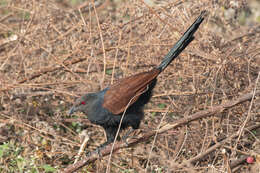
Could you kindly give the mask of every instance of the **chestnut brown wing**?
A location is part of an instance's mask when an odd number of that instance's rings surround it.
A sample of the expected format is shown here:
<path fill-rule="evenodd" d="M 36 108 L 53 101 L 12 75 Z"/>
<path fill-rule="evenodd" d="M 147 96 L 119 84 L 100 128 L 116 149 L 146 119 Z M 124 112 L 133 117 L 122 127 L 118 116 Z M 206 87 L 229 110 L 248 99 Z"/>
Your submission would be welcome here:
<path fill-rule="evenodd" d="M 123 112 L 127 106 L 129 104 L 129 106 L 132 105 L 147 88 L 148 85 L 159 75 L 160 71 L 159 69 L 154 69 L 152 70 L 147 72 L 143 72 L 135 75 L 124 78 L 120 80 L 116 83 L 109 87 L 104 96 L 103 108 L 104 107 L 105 108 L 114 114 L 119 114 Z M 131 101 L 130 105 L 129 103 L 130 101 Z"/>

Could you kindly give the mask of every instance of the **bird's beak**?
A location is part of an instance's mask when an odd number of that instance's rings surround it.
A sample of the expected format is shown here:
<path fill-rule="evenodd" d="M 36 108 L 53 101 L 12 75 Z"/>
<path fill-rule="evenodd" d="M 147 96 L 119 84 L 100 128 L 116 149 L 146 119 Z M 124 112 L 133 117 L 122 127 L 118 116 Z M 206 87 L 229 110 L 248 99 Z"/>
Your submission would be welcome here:
<path fill-rule="evenodd" d="M 74 106 L 69 110 L 68 114 L 71 115 L 75 112 L 75 107 Z"/>

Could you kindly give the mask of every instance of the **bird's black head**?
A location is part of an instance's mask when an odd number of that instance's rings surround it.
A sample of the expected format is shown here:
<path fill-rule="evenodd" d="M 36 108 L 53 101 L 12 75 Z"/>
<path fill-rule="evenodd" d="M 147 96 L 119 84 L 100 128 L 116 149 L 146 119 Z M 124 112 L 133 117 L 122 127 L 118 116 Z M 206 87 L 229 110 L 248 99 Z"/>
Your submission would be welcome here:
<path fill-rule="evenodd" d="M 81 112 L 87 113 L 92 107 L 95 102 L 96 102 L 97 98 L 96 94 L 92 93 L 88 94 L 86 94 L 81 97 L 80 97 L 77 99 L 76 100 L 72 107 L 69 111 L 69 115 L 73 114 L 73 113 L 78 111 Z"/>

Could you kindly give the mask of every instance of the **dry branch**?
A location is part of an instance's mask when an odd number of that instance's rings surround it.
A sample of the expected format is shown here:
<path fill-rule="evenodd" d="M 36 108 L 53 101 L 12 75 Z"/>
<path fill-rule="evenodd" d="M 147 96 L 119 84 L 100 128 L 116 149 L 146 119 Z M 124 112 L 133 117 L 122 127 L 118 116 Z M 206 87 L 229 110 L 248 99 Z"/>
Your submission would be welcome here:
<path fill-rule="evenodd" d="M 253 99 L 252 98 L 254 94 L 252 93 L 248 93 L 243 95 L 234 101 L 227 101 L 227 102 L 217 106 L 215 106 L 209 109 L 195 113 L 188 117 L 183 118 L 174 123 L 170 124 L 168 124 L 164 126 L 158 130 L 158 134 L 163 133 L 169 130 L 186 124 L 192 121 L 210 116 L 215 115 L 215 113 L 223 112 L 225 110 L 231 108 L 235 106 L 251 99 Z M 114 149 L 113 152 L 115 152 L 122 148 L 126 148 L 142 142 L 148 140 L 148 139 L 156 134 L 156 131 L 150 131 L 152 132 L 147 133 L 142 136 L 138 138 L 133 138 L 128 140 L 128 146 L 127 144 L 123 142 L 119 142 L 114 145 Z M 69 166 L 63 171 L 66 173 L 74 172 L 75 171 L 92 162 L 93 162 L 99 158 L 99 156 L 97 153 L 93 153 L 87 158 L 83 159 L 75 164 Z M 101 157 L 106 156 L 110 154 L 111 148 L 112 145 L 110 145 L 100 151 L 100 154 L 103 156 Z M 260 91 L 256 91 L 254 95 L 259 95 Z"/>
<path fill-rule="evenodd" d="M 223 140 L 209 148 L 207 150 L 202 153 L 201 153 L 194 157 L 182 163 L 180 167 L 182 167 L 186 165 L 190 165 L 188 164 L 193 163 L 201 159 L 207 155 L 214 151 L 218 148 L 222 146 L 224 145 L 222 144 L 224 144 L 232 139 L 236 138 L 240 135 L 238 134 L 234 134 L 229 137 Z M 259 124 L 252 126 L 246 129 L 248 130 L 244 132 L 248 132 L 254 130 L 258 128 L 260 128 L 260 124 Z M 233 162 L 235 163 L 232 163 L 230 167 L 233 168 L 236 166 L 237 166 L 237 162 Z M 241 162 L 239 161 L 238 161 L 239 163 Z"/>

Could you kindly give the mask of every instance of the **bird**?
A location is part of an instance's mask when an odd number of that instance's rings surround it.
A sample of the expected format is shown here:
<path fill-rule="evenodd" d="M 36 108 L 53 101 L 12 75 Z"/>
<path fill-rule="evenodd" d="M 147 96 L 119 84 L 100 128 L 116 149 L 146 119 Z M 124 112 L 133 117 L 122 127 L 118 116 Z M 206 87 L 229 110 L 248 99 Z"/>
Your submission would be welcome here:
<path fill-rule="evenodd" d="M 144 115 L 143 109 L 144 105 L 148 103 L 152 95 L 152 91 L 157 83 L 157 78 L 161 72 L 163 72 L 168 65 L 191 43 L 195 37 L 194 38 L 194 34 L 197 30 L 202 22 L 203 22 L 206 11 L 202 11 L 201 13 L 190 27 L 186 31 L 182 36 L 175 44 L 169 52 L 158 66 L 148 71 L 139 73 L 125 78 L 120 79 L 115 83 L 98 92 L 88 93 L 76 99 L 76 100 L 67 114 L 71 115 L 75 112 L 83 112 L 92 123 L 103 127 L 106 135 L 106 141 L 97 148 L 101 148 L 106 146 L 114 141 L 120 124 L 120 131 L 129 127 L 133 130 L 138 129 L 142 119 L 143 119 Z"/>

